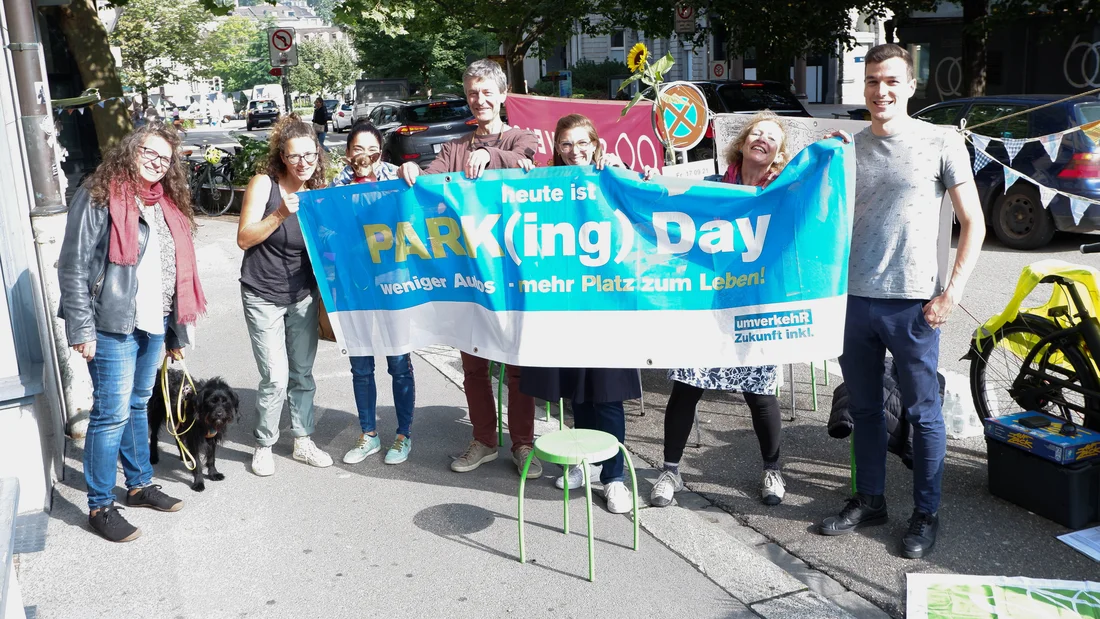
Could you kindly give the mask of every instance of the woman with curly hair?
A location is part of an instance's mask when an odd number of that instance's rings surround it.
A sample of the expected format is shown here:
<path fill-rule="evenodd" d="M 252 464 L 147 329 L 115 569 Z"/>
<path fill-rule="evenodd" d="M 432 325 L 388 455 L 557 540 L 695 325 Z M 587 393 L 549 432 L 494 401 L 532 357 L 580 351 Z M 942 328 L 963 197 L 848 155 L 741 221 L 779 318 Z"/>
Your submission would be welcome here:
<path fill-rule="evenodd" d="M 779 468 L 779 455 L 781 431 L 781 413 L 775 391 L 778 379 L 777 366 L 771 365 L 727 368 L 690 368 L 669 370 L 668 376 L 673 382 L 672 392 L 666 405 L 664 431 L 664 467 L 651 492 L 650 504 L 659 507 L 670 505 L 675 492 L 684 488 L 678 466 L 695 419 L 695 407 L 707 389 L 741 392 L 750 410 L 753 427 L 760 446 L 764 469 L 760 489 L 762 502 L 767 505 L 779 505 L 785 494 L 785 484 Z M 777 177 L 790 159 L 786 128 L 776 114 L 766 110 L 752 117 L 726 152 L 727 169 L 721 182 L 765 188 Z M 653 170 L 646 170 L 647 179 Z"/>
<path fill-rule="evenodd" d="M 182 508 L 182 502 L 163 493 L 158 485 L 153 485 L 147 409 L 165 345 L 171 357 L 181 359 L 189 338 L 185 325 L 194 325 L 207 306 L 199 280 L 192 237 L 195 228 L 185 165 L 176 153 L 180 143 L 175 130 L 153 121 L 129 134 L 105 156 L 101 165 L 77 191 L 71 203 L 58 268 L 61 295 L 60 308 L 70 346 L 87 361 L 93 387 L 93 403 L 85 442 L 84 463 L 91 528 L 110 541 L 121 542 L 137 539 L 141 531 L 126 521 L 113 503 L 117 461 L 121 460 L 127 490 L 126 505 L 173 512 Z"/>
<path fill-rule="evenodd" d="M 272 447 L 279 439 L 279 423 L 284 401 L 288 399 L 294 443 L 293 458 L 319 468 L 332 465 L 331 457 L 315 445 L 310 437 L 314 430 L 313 402 L 315 387 L 312 371 L 318 343 L 318 316 L 320 299 L 297 215 L 299 200 L 296 192 L 325 187 L 325 157 L 312 126 L 293 113 L 276 122 L 270 136 L 267 172 L 252 178 L 246 190 L 238 228 L 237 243 L 245 252 L 242 263 L 240 283 L 245 317 L 260 378 L 257 394 L 257 419 L 254 435 L 258 443 L 252 461 L 252 470 L 258 476 L 268 476 L 274 473 Z"/>

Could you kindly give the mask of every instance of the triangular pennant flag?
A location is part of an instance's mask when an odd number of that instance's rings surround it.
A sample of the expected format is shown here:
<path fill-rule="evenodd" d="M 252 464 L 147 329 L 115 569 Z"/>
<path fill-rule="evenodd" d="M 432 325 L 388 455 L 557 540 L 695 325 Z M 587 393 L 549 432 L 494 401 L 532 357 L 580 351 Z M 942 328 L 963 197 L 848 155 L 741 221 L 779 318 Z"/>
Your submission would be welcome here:
<path fill-rule="evenodd" d="M 83 107 L 79 108 L 78 107 L 80 115 L 83 115 L 85 111 L 85 108 Z"/>
<path fill-rule="evenodd" d="M 1081 129 L 1096 144 L 1100 145 L 1100 120 L 1097 120 L 1082 126 Z"/>
<path fill-rule="evenodd" d="M 1021 139 L 1005 138 L 1003 141 L 1005 148 L 1008 154 L 1010 166 L 1014 158 L 1020 151 L 1027 140 Z"/>
<path fill-rule="evenodd" d="M 1003 166 L 1004 176 L 1004 188 L 1005 192 L 1022 176 L 1017 172 L 1008 166 Z"/>
<path fill-rule="evenodd" d="M 974 173 L 976 174 L 994 160 L 983 150 L 975 146 L 973 169 Z"/>
<path fill-rule="evenodd" d="M 990 138 L 982 135 L 971 133 L 970 136 L 971 140 L 975 147 L 980 149 L 984 151 L 988 151 L 988 145 L 990 142 Z"/>
<path fill-rule="evenodd" d="M 1042 144 L 1052 162 L 1056 160 L 1060 147 L 1063 133 L 1056 133 L 1049 135 L 1043 136 L 1039 138 L 1040 143 Z"/>
<path fill-rule="evenodd" d="M 1086 210 L 1093 204 L 1091 201 L 1076 197 L 1070 197 L 1070 206 L 1075 225 L 1079 225 L 1080 222 L 1084 215 Z"/>
<path fill-rule="evenodd" d="M 73 108 L 69 108 L 68 110 L 67 108 L 67 112 L 70 116 L 73 112 Z"/>
<path fill-rule="evenodd" d="M 1048 187 L 1039 184 L 1040 199 L 1043 207 L 1048 208 L 1050 203 L 1058 193 L 1057 191 Z"/>
<path fill-rule="evenodd" d="M 104 108 L 107 101 L 105 100 L 98 102 L 98 105 L 100 108 Z"/>

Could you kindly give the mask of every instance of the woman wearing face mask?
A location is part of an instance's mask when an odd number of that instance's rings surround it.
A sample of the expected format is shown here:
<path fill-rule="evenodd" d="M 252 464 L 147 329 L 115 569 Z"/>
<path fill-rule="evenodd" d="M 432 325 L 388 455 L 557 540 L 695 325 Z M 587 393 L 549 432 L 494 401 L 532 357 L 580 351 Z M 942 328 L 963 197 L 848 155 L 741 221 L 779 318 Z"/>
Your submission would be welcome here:
<path fill-rule="evenodd" d="M 245 251 L 240 278 L 245 318 L 261 380 L 257 390 L 257 422 L 254 434 L 258 444 L 252 462 L 253 473 L 263 477 L 274 473 L 272 447 L 279 439 L 279 422 L 284 401 L 288 399 L 294 443 L 293 458 L 319 468 L 332 465 L 331 457 L 315 445 L 309 436 L 314 430 L 313 404 L 315 385 L 312 372 L 318 341 L 319 295 L 297 216 L 299 191 L 324 187 L 325 157 L 312 127 L 292 113 L 277 121 L 270 136 L 267 173 L 254 176 L 247 187 L 238 227 L 237 243 Z"/>
<path fill-rule="evenodd" d="M 761 501 L 768 505 L 778 505 L 784 497 L 785 486 L 779 467 L 781 420 L 779 403 L 775 393 L 778 377 L 777 366 L 752 366 L 754 367 L 677 369 L 668 371 L 673 386 L 665 414 L 664 467 L 651 493 L 650 504 L 660 507 L 669 505 L 675 492 L 684 488 L 678 466 L 694 422 L 696 406 L 707 389 L 742 392 L 751 413 L 752 423 L 760 445 L 764 468 L 761 486 Z M 740 133 L 727 152 L 727 170 L 721 182 L 760 187 L 765 187 L 775 179 L 789 160 L 786 132 L 778 116 L 768 110 L 755 115 Z M 650 178 L 654 171 L 647 168 L 646 179 Z"/>
<path fill-rule="evenodd" d="M 640 375 L 637 369 L 591 368 L 547 368 L 525 367 L 521 375 L 520 388 L 526 394 L 552 402 L 564 398 L 571 400 L 575 428 L 599 430 L 613 435 L 621 443 L 625 443 L 625 422 L 624 401 L 641 397 Z M 598 170 L 606 166 L 623 167 L 620 158 L 613 154 L 605 153 L 594 126 L 586 116 L 571 114 L 559 119 L 555 131 L 555 147 L 551 165 L 595 165 Z M 600 477 L 608 510 L 613 513 L 627 513 L 633 506 L 632 494 L 624 482 L 624 457 L 620 451 L 612 458 L 603 462 Z M 557 488 L 564 488 L 567 483 L 571 489 L 583 486 L 583 471 L 576 465 L 556 480 Z M 529 163 L 523 167 L 529 171 L 533 166 Z"/>
<path fill-rule="evenodd" d="M 121 542 L 137 539 L 141 532 L 122 517 L 113 501 L 117 462 L 121 460 L 127 488 L 126 505 L 172 512 L 180 510 L 182 502 L 166 495 L 152 481 L 147 407 L 165 346 L 170 356 L 180 360 L 189 341 L 185 325 L 194 325 L 207 306 L 199 281 L 192 237 L 194 224 L 185 166 L 176 153 L 180 143 L 176 131 L 159 122 L 149 122 L 127 136 L 107 154 L 92 176 L 76 192 L 71 204 L 59 262 L 60 308 L 70 346 L 87 361 L 93 388 L 93 402 L 84 450 L 84 471 L 88 490 L 89 526 L 110 541 Z"/>
<path fill-rule="evenodd" d="M 351 127 L 347 140 L 347 164 L 330 186 L 341 186 L 358 183 L 387 181 L 397 178 L 398 168 L 390 163 L 381 161 L 381 132 L 368 121 L 360 120 Z M 376 431 L 376 402 L 377 394 L 374 374 L 375 360 L 373 356 L 350 356 L 353 390 L 362 432 L 356 444 L 342 458 L 346 464 L 356 464 L 381 450 L 381 443 Z M 415 398 L 415 385 L 410 354 L 386 357 L 388 371 L 392 378 L 392 388 L 398 424 L 396 438 L 384 457 L 385 464 L 397 464 L 407 461 L 411 448 L 410 434 Z"/>

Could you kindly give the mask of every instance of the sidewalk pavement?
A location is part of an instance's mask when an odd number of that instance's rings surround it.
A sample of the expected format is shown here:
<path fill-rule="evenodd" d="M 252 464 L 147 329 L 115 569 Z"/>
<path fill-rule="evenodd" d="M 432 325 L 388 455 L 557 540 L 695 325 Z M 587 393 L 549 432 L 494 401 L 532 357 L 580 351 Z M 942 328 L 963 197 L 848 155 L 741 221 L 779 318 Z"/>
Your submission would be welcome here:
<path fill-rule="evenodd" d="M 803 564 L 698 495 L 681 493 L 679 507 L 641 510 L 642 538 L 634 552 L 629 517 L 609 514 L 595 496 L 596 582 L 588 583 L 583 493 L 571 492 L 571 536 L 562 536 L 562 496 L 552 485 L 553 471 L 527 485 L 527 564 L 518 564 L 516 470 L 504 448 L 499 458 L 466 475 L 450 472 L 449 461 L 471 440 L 464 395 L 454 379 L 455 351 L 434 348 L 414 356 L 418 402 L 410 461 L 395 467 L 382 464 L 382 453 L 351 467 L 339 460 L 359 435 L 348 364 L 333 344 L 322 343 L 315 368 L 317 384 L 315 442 L 338 462 L 332 468 L 315 469 L 290 459 L 292 437 L 286 431 L 275 448 L 276 474 L 264 479 L 249 472 L 257 375 L 242 317 L 237 279 L 240 257 L 230 222 L 204 219 L 197 239 L 199 265 L 210 306 L 187 364 L 197 378 L 223 375 L 240 393 L 242 417 L 218 452 L 224 482 L 209 482 L 201 495 L 188 488 L 189 475 L 163 435 L 155 482 L 187 504 L 178 514 L 129 509 L 123 514 L 143 530 L 142 538 L 127 544 L 110 544 L 88 530 L 82 465 L 83 445 L 68 444 L 64 480 L 56 488 L 45 550 L 19 556 L 18 575 L 30 613 L 38 618 L 121 617 L 211 617 L 506 616 L 619 617 L 640 612 L 653 616 L 801 618 L 882 617 L 882 613 L 824 575 Z M 396 427 L 386 373 L 379 374 L 379 430 L 385 444 Z M 557 421 L 537 424 L 540 432 L 556 429 Z M 656 471 L 639 467 L 640 476 L 653 481 Z M 650 488 L 640 483 L 641 504 Z"/>

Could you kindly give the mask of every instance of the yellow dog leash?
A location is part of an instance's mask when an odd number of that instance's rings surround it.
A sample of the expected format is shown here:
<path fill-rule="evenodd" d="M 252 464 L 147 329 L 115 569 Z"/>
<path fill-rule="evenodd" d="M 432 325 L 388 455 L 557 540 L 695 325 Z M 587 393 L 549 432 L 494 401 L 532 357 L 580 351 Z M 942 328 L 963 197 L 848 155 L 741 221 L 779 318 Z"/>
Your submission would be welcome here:
<path fill-rule="evenodd" d="M 178 430 L 184 421 L 183 406 L 184 383 L 182 380 L 177 396 L 175 420 L 173 414 L 168 386 L 168 376 L 169 356 L 165 355 L 161 370 L 161 385 L 162 396 L 164 400 L 168 430 L 170 434 L 177 442 L 183 462 L 188 470 L 195 470 L 197 464 L 194 458 L 181 439 L 194 425 L 197 420 L 197 415 L 186 429 Z M 178 362 L 182 369 L 186 382 L 190 384 L 192 391 L 198 392 L 183 360 L 179 358 Z"/>

